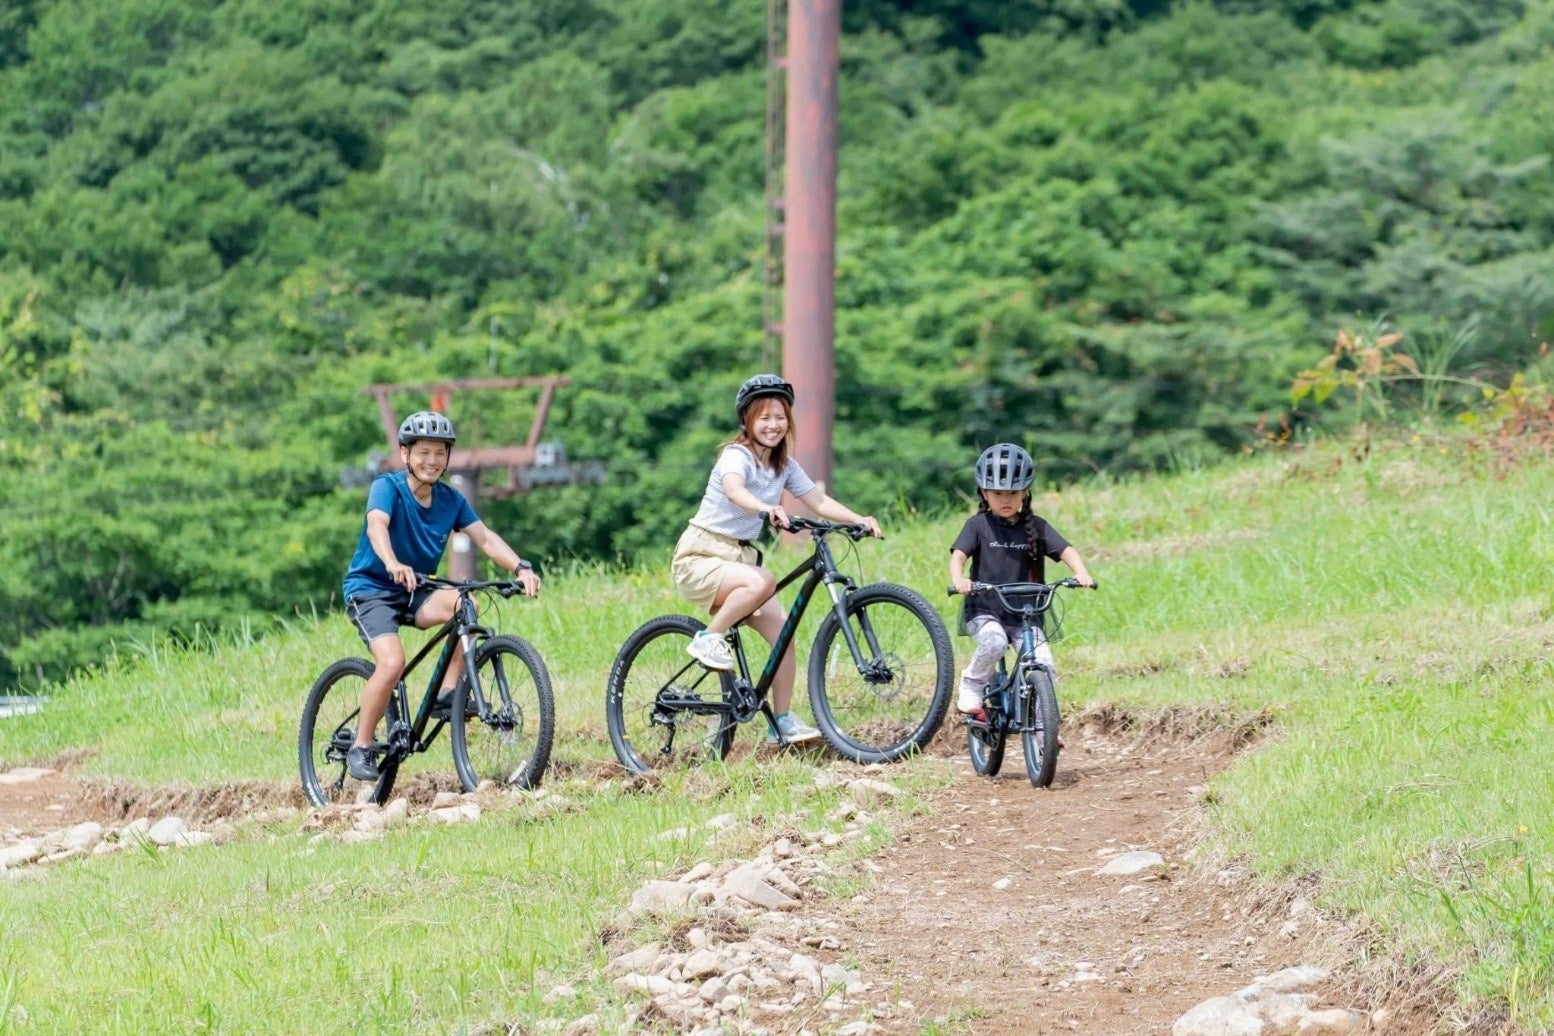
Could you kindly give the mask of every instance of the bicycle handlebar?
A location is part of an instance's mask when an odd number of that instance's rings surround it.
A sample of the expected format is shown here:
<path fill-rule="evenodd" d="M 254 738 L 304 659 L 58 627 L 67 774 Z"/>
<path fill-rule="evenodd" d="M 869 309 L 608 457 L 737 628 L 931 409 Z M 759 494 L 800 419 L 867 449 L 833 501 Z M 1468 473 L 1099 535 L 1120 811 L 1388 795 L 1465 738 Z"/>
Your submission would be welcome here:
<path fill-rule="evenodd" d="M 1005 607 L 1015 611 L 1020 610 L 1020 606 L 1014 604 L 1009 601 L 1005 594 L 1016 597 L 1052 594 L 1057 588 L 1078 588 L 1099 589 L 1099 581 L 1094 581 L 1087 587 L 1074 578 L 1070 577 L 1053 583 L 1014 583 L 1002 585 L 972 582 L 971 595 L 986 592 L 992 592 L 998 597 Z M 947 596 L 954 596 L 959 593 L 953 585 L 947 588 Z"/>
<path fill-rule="evenodd" d="M 833 532 L 840 532 L 856 542 L 872 535 L 866 527 L 858 523 L 839 523 L 790 515 L 785 531 L 794 532 L 806 531 L 818 536 L 823 536 Z M 770 511 L 763 511 L 767 524 L 770 524 Z"/>
<path fill-rule="evenodd" d="M 524 592 L 522 584 L 514 580 L 459 581 L 428 575 L 417 574 L 417 587 L 428 587 L 440 589 L 453 589 L 464 593 L 485 590 L 494 590 L 506 598 L 517 596 L 531 596 Z"/>

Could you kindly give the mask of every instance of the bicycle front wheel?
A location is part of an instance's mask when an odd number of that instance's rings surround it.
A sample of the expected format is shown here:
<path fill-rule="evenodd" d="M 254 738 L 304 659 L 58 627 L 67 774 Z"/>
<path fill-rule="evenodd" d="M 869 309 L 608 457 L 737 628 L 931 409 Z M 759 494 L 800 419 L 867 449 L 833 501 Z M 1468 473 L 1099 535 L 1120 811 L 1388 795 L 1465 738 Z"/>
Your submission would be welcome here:
<path fill-rule="evenodd" d="M 380 779 L 373 785 L 351 779 L 346 769 L 346 753 L 355 740 L 362 691 L 376 668 L 371 661 L 361 658 L 347 658 L 332 664 L 316 680 L 307 697 L 301 719 L 298 742 L 299 769 L 304 792 L 309 802 L 319 808 L 338 803 L 355 803 L 364 790 L 371 789 L 371 802 L 386 803 L 398 773 L 398 759 L 380 758 Z M 391 697 L 384 729 L 392 728 L 399 710 Z"/>
<path fill-rule="evenodd" d="M 636 774 L 680 764 L 725 760 L 734 741 L 735 723 L 727 707 L 733 695 L 732 674 L 710 671 L 688 655 L 686 648 L 704 624 L 689 616 L 671 615 L 648 620 L 626 639 L 612 667 L 606 691 L 606 718 L 612 745 L 622 766 Z"/>
<path fill-rule="evenodd" d="M 462 789 L 473 792 L 486 779 L 507 788 L 529 789 L 539 784 L 547 767 L 554 734 L 554 704 L 549 676 L 541 657 L 529 643 L 515 636 L 503 635 L 487 639 L 475 652 L 478 693 L 472 691 L 472 680 L 462 680 L 452 703 L 450 723 L 452 754 Z"/>
<path fill-rule="evenodd" d="M 1027 715 L 1022 738 L 1027 773 L 1032 785 L 1041 788 L 1049 788 L 1055 776 L 1059 746 L 1058 741 L 1060 718 L 1051 672 L 1039 666 L 1027 674 Z"/>
<path fill-rule="evenodd" d="M 860 654 L 856 660 L 834 609 L 822 620 L 809 658 L 808 692 L 815 721 L 831 746 L 844 757 L 860 763 L 894 762 L 925 746 L 938 730 L 948 709 L 953 679 L 953 655 L 948 633 L 939 615 L 922 596 L 903 586 L 875 583 L 850 592 L 845 604 L 847 626 Z"/>

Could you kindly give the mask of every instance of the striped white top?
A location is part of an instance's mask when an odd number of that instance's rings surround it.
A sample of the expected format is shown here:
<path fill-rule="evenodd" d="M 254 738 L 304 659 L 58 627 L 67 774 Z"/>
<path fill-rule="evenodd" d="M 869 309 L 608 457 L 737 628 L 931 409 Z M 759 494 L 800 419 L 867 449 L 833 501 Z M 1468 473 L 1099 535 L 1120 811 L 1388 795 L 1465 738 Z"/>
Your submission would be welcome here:
<path fill-rule="evenodd" d="M 707 531 L 741 540 L 756 540 L 765 525 L 763 516 L 738 507 L 729 500 L 723 489 L 723 477 L 736 473 L 743 475 L 746 489 L 765 505 L 779 505 L 784 489 L 799 498 L 815 488 L 815 484 L 791 456 L 781 472 L 774 472 L 758 463 L 750 449 L 735 443 L 724 448 L 710 474 L 701 505 L 690 523 Z"/>

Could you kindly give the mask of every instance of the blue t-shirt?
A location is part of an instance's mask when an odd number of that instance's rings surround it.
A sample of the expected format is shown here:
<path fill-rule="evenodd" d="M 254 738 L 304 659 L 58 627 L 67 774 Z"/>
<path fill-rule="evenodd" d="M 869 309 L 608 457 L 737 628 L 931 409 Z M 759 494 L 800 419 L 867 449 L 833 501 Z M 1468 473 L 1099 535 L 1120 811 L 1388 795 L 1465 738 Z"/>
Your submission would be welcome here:
<path fill-rule="evenodd" d="M 409 488 L 407 472 L 396 471 L 377 477 L 370 486 L 366 512 L 381 511 L 389 515 L 388 534 L 396 559 L 420 574 L 435 574 L 440 563 L 450 534 L 478 523 L 479 519 L 467 500 L 457 490 L 441 482 L 433 484 L 431 504 L 423 507 Z M 364 518 L 360 538 L 342 585 L 346 599 L 364 594 L 391 592 L 398 588 L 370 543 Z"/>

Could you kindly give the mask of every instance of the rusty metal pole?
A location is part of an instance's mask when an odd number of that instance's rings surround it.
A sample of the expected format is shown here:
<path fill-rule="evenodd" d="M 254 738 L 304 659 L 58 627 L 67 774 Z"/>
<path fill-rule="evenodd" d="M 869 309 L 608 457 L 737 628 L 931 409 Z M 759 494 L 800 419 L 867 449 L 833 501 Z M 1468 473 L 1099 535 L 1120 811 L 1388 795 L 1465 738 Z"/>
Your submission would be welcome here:
<path fill-rule="evenodd" d="M 810 477 L 831 491 L 834 396 L 834 294 L 838 91 L 841 0 L 788 0 L 788 65 L 785 174 L 785 223 L 783 311 L 783 376 L 795 386 L 797 455 Z"/>

